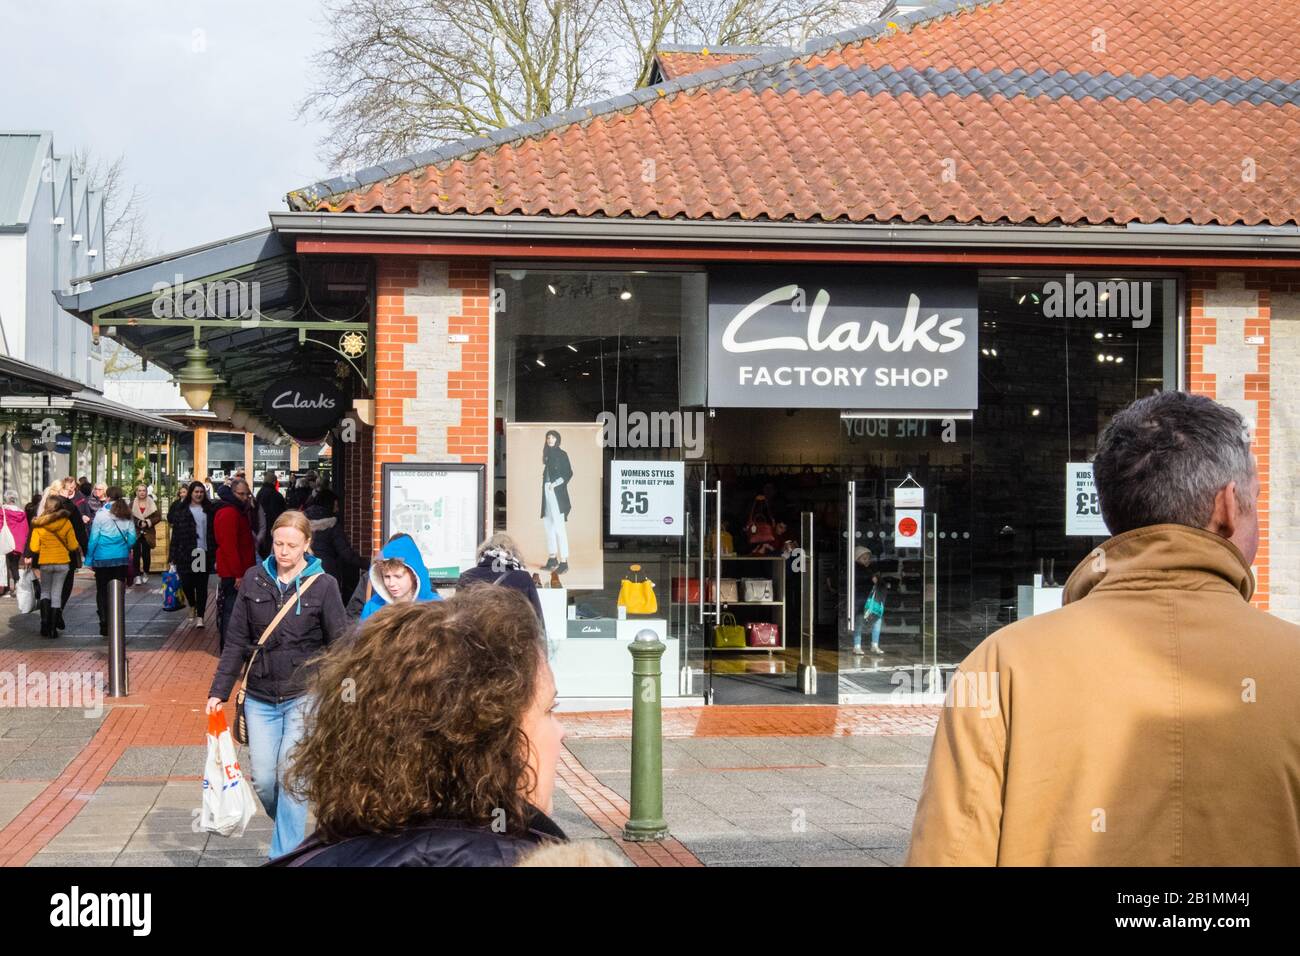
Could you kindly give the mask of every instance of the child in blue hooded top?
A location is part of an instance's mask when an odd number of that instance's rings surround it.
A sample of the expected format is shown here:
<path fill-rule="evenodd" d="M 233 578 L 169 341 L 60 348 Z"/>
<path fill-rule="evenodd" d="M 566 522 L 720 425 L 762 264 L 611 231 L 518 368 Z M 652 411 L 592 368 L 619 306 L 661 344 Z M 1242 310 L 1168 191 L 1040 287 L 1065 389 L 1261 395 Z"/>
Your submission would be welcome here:
<path fill-rule="evenodd" d="M 363 621 L 378 610 L 390 604 L 406 602 L 425 602 L 442 600 L 431 584 L 427 569 L 414 540 L 409 535 L 399 534 L 390 539 L 381 552 L 381 558 L 371 566 L 369 577 L 373 593 L 362 609 L 360 617 Z"/>

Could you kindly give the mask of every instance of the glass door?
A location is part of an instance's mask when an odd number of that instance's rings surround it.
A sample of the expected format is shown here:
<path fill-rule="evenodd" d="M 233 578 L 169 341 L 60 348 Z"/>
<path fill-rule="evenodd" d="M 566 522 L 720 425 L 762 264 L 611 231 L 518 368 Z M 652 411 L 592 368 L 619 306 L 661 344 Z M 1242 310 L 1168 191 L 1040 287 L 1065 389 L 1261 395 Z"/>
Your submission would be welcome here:
<path fill-rule="evenodd" d="M 942 700 L 942 674 L 940 666 L 939 569 L 939 515 L 924 508 L 895 510 L 893 489 L 871 479 L 847 481 L 845 488 L 846 525 L 842 537 L 838 617 L 840 632 L 839 661 L 839 698 L 841 703 L 930 703 L 936 692 Z"/>

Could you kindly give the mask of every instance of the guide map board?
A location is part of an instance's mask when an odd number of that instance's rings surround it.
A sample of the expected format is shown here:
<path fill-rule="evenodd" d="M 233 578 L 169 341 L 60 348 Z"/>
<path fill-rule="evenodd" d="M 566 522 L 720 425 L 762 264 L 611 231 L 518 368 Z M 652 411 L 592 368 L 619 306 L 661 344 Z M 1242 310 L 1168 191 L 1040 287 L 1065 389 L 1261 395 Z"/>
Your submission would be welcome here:
<path fill-rule="evenodd" d="M 474 566 L 476 549 L 485 535 L 485 466 L 481 464 L 441 463 L 388 463 L 383 465 L 382 530 L 385 543 L 394 533 L 405 532 L 414 539 L 426 564 L 432 584 L 453 585 L 462 572 Z"/>

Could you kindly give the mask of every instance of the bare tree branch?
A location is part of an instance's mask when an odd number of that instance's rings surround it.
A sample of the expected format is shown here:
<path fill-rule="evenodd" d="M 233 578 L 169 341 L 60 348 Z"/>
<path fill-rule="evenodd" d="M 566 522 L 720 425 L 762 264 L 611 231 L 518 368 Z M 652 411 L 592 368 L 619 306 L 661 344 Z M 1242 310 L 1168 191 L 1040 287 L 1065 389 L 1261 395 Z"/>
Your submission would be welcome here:
<path fill-rule="evenodd" d="M 870 21 L 877 16 L 885 0 L 330 0 L 326 8 L 327 40 L 314 58 L 315 78 L 311 92 L 299 106 L 299 114 L 323 119 L 330 131 L 320 144 L 323 156 L 333 167 L 377 163 L 599 100 L 649 81 L 655 51 L 665 42 L 708 45 L 737 44 L 796 46 L 806 39 Z"/>

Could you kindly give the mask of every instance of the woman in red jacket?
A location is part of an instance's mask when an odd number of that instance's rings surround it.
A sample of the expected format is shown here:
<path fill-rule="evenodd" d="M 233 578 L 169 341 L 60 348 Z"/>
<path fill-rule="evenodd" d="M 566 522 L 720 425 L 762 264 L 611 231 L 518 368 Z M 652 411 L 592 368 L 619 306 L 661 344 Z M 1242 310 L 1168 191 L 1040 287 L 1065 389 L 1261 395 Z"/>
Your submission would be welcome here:
<path fill-rule="evenodd" d="M 236 479 L 228 485 L 222 485 L 217 489 L 218 505 L 214 512 L 213 525 L 216 542 L 216 571 L 220 580 L 218 598 L 219 650 L 224 648 L 226 631 L 234 606 L 237 590 L 244 573 L 257 562 L 255 543 L 251 525 L 251 491 L 245 479 Z"/>

